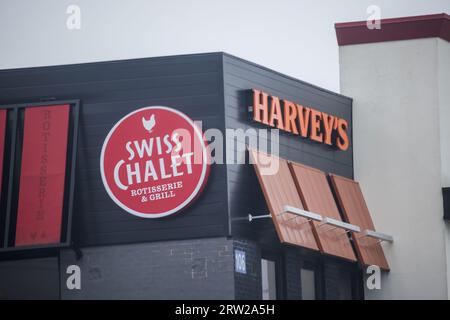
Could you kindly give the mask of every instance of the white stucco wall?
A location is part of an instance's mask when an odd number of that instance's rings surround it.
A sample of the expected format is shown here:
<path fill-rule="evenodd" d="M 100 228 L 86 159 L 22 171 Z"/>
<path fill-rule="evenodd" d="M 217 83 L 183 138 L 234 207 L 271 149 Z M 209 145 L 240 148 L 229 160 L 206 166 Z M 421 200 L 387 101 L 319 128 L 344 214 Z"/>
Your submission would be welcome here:
<path fill-rule="evenodd" d="M 438 39 L 438 77 L 439 81 L 438 85 L 440 121 L 440 134 L 441 156 L 442 184 L 443 187 L 450 187 L 450 43 L 444 40 Z M 448 297 L 450 297 L 450 222 L 446 222 L 446 241 L 447 263 L 447 283 Z"/>
<path fill-rule="evenodd" d="M 355 179 L 360 182 L 377 230 L 394 236 L 394 244 L 383 244 L 392 271 L 383 274 L 381 290 L 366 290 L 366 299 L 444 299 L 448 298 L 447 289 L 446 231 L 443 215 L 441 185 L 442 187 L 440 114 L 441 88 L 449 83 L 439 69 L 441 63 L 438 53 L 445 50 L 437 38 L 411 40 L 344 46 L 340 48 L 340 78 L 341 92 L 354 98 L 354 157 Z"/>
<path fill-rule="evenodd" d="M 442 183 L 443 187 L 450 187 L 450 43 L 442 39 L 438 39 L 438 77 L 439 81 L 438 86 L 440 118 L 441 151 Z"/>

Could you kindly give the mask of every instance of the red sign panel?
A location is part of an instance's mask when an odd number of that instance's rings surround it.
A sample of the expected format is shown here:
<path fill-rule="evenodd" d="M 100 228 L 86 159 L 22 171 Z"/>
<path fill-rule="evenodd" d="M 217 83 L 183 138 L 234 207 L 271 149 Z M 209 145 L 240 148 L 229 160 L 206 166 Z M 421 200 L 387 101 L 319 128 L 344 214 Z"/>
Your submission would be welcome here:
<path fill-rule="evenodd" d="M 1 193 L 3 166 L 4 151 L 5 143 L 5 134 L 7 110 L 1 108 L 0 113 L 0 195 L 1 197 Z"/>
<path fill-rule="evenodd" d="M 207 147 L 201 131 L 190 118 L 175 109 L 159 106 L 153 106 L 140 109 L 128 114 L 117 123 L 109 133 L 104 142 L 101 154 L 101 175 L 106 190 L 115 203 L 127 212 L 140 217 L 149 218 L 157 218 L 170 215 L 189 205 L 201 192 L 206 183 L 209 172 L 209 160 Z"/>
<path fill-rule="evenodd" d="M 69 105 L 56 105 L 54 106 L 34 107 L 25 109 L 24 131 L 21 166 L 18 209 L 15 246 L 60 243 L 66 163 L 68 135 Z"/>

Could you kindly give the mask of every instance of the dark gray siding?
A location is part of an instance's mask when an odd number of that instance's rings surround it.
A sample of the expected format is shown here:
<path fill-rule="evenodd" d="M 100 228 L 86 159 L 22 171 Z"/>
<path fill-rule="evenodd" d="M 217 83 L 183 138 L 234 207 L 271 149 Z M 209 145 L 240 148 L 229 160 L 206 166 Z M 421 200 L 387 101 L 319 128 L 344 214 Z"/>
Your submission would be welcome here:
<path fill-rule="evenodd" d="M 260 89 L 270 94 L 314 108 L 348 120 L 349 128 L 350 148 L 345 152 L 280 131 L 280 140 L 279 151 L 281 157 L 347 177 L 353 178 L 352 121 L 352 101 L 348 98 L 319 88 L 241 59 L 225 54 L 223 58 L 224 64 L 225 124 L 227 128 L 237 129 L 264 128 L 264 126 L 254 123 L 249 118 L 247 108 L 251 103 L 249 90 L 253 88 Z M 231 228 L 233 235 L 242 236 L 273 239 L 274 229 L 271 221 L 260 221 L 250 224 L 244 220 L 248 214 L 263 214 L 268 212 L 253 169 L 250 165 L 227 165 L 227 174 L 229 212 L 231 219 Z"/>
<path fill-rule="evenodd" d="M 206 190 L 190 208 L 179 214 L 163 219 L 142 219 L 129 214 L 121 209 L 109 198 L 102 184 L 99 166 L 101 148 L 106 135 L 115 123 L 126 114 L 136 109 L 151 105 L 161 105 L 173 107 L 185 113 L 195 120 L 203 120 L 203 130 L 213 127 L 224 129 L 223 110 L 222 54 L 200 54 L 195 55 L 155 58 L 86 64 L 0 71 L 0 104 L 29 103 L 51 98 L 56 100 L 71 99 L 80 99 L 81 103 L 74 214 L 73 219 L 74 232 L 73 237 L 78 246 L 93 245 L 218 236 L 228 234 L 226 190 L 226 170 L 224 166 L 212 166 Z"/>
<path fill-rule="evenodd" d="M 59 299 L 59 266 L 57 257 L 8 261 L 0 261 L 0 300 L 11 299 Z"/>

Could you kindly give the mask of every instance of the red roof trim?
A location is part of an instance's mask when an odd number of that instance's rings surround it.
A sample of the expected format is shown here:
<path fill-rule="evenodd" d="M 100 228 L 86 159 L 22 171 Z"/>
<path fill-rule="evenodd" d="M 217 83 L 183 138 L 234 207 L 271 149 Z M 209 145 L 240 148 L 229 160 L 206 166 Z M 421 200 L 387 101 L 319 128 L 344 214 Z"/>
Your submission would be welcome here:
<path fill-rule="evenodd" d="M 368 29 L 365 21 L 337 23 L 335 25 L 337 39 L 339 46 L 355 44 L 370 43 L 425 38 L 438 37 L 450 42 L 450 17 L 447 13 L 438 14 L 386 19 L 381 19 L 381 29 Z"/>

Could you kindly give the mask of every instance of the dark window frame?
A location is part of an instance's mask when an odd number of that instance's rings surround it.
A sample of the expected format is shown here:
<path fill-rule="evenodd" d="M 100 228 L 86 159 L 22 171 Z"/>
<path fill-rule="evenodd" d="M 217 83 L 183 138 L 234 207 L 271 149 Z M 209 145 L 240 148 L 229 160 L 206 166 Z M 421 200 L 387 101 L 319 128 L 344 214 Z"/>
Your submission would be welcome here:
<path fill-rule="evenodd" d="M 301 278 L 301 269 L 310 270 L 314 272 L 315 297 L 316 300 L 322 300 L 325 298 L 324 289 L 325 288 L 323 266 L 323 262 L 315 261 L 311 259 L 305 259 L 301 256 L 301 260 L 298 272 L 299 272 L 300 282 L 300 291 L 301 289 L 300 296 L 303 301 L 303 296 L 302 288 L 303 282 Z"/>
<path fill-rule="evenodd" d="M 443 206 L 444 214 L 443 219 L 449 221 L 450 221 L 450 187 L 444 187 L 442 188 L 443 200 Z"/>
<path fill-rule="evenodd" d="M 1 105 L 0 109 L 7 109 L 7 120 L 5 138 L 9 142 L 5 143 L 4 158 L 4 169 L 1 183 L 3 184 L 1 196 L 6 197 L 6 202 L 2 200 L 2 203 L 0 215 L 2 216 L 1 224 L 0 255 L 0 259 L 11 258 L 24 258 L 45 255 L 57 251 L 61 248 L 72 247 L 72 228 L 77 154 L 79 125 L 79 118 L 81 102 L 77 99 L 71 100 L 56 100 L 24 103 L 5 105 Z M 23 128 L 24 110 L 28 108 L 59 105 L 65 105 L 69 104 L 69 117 L 68 138 L 66 160 L 66 171 L 64 187 L 63 207 L 61 229 L 61 238 L 59 243 L 51 244 L 30 245 L 15 247 L 13 243 L 16 224 L 19 186 L 21 162 L 21 155 L 23 144 Z"/>
<path fill-rule="evenodd" d="M 263 259 L 275 262 L 275 271 L 276 293 L 276 300 L 282 300 L 286 298 L 285 285 L 284 267 L 284 263 L 282 254 L 271 251 L 263 251 L 261 254 L 261 260 Z M 261 286 L 262 284 L 262 273 L 261 275 Z"/>

